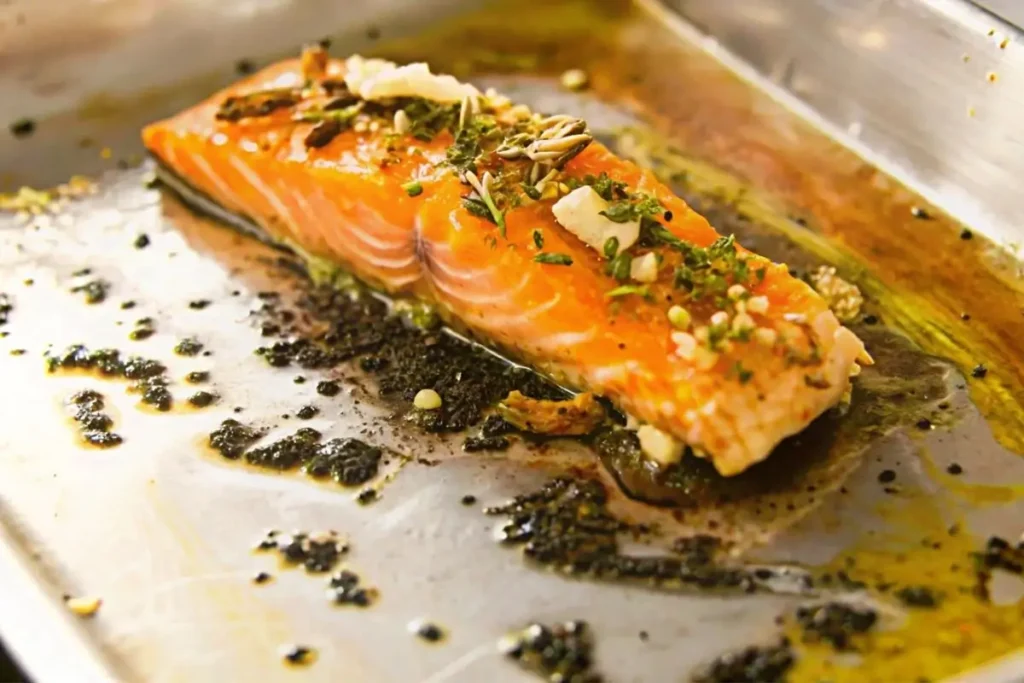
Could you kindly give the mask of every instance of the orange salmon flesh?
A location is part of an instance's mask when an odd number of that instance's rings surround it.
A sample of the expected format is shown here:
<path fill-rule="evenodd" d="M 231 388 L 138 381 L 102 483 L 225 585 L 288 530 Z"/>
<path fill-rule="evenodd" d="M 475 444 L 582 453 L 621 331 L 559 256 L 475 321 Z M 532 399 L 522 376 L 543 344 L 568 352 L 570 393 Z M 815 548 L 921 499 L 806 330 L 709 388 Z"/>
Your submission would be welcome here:
<path fill-rule="evenodd" d="M 608 398 L 638 423 L 657 429 L 640 437 L 653 433 L 711 460 L 722 475 L 734 475 L 767 457 L 775 446 L 840 401 L 865 354 L 862 342 L 839 323 L 823 299 L 786 268 L 722 240 L 708 222 L 649 173 L 592 141 L 560 165 L 541 168 L 554 173 L 541 192 L 524 195 L 517 188 L 537 181 L 528 158 L 506 160 L 482 143 L 475 178 L 487 169 L 506 192 L 499 198 L 502 227 L 484 211 L 467 206 L 466 197 L 481 198 L 449 154 L 463 121 L 423 135 L 414 117 L 396 113 L 410 98 L 361 102 L 345 85 L 348 61 L 304 59 L 280 62 L 212 96 L 208 100 L 143 130 L 145 145 L 166 167 L 228 209 L 250 217 L 276 241 L 339 265 L 374 287 L 394 295 L 411 295 L 429 303 L 450 323 L 566 384 Z M 657 200 L 657 215 L 647 215 L 641 226 L 660 225 L 661 239 L 640 240 L 628 250 L 634 260 L 653 252 L 657 262 L 655 279 L 642 282 L 611 270 L 611 259 L 556 220 L 552 207 L 561 197 L 598 177 L 622 183 L 609 201 Z M 488 92 L 481 110 L 485 122 L 522 120 L 527 127 L 541 118 Z M 230 98 L 254 105 L 249 112 L 224 113 Z M 664 466 L 680 456 L 651 453 L 654 461 Z M 467 103 L 450 103 L 462 115 Z"/>

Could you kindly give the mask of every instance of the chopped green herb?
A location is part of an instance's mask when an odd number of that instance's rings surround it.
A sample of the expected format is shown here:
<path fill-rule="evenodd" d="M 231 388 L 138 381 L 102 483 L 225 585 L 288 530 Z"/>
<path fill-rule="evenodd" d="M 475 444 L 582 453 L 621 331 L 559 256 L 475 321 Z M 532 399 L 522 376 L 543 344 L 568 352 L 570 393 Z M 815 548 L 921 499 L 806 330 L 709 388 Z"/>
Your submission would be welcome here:
<path fill-rule="evenodd" d="M 405 190 L 409 197 L 414 197 L 418 196 L 423 193 L 423 188 L 421 183 L 417 181 L 411 181 L 402 185 L 402 189 Z"/>
<path fill-rule="evenodd" d="M 535 245 L 538 249 L 542 249 L 544 244 L 544 240 L 542 232 L 539 230 L 534 230 L 532 233 L 532 238 Z"/>
<path fill-rule="evenodd" d="M 459 105 L 441 104 L 417 97 L 408 102 L 402 109 L 410 119 L 409 135 L 421 141 L 428 142 L 445 129 L 453 130 L 458 118 Z"/>
<path fill-rule="evenodd" d="M 542 252 L 535 255 L 533 260 L 540 263 L 552 265 L 560 265 L 567 266 L 572 265 L 573 261 L 571 257 L 565 254 L 557 253 L 548 253 Z"/>
<path fill-rule="evenodd" d="M 473 127 L 466 127 L 458 132 L 455 141 L 447 150 L 446 155 L 448 163 L 459 171 L 476 171 L 476 158 L 480 155 L 479 135 Z"/>
<path fill-rule="evenodd" d="M 522 183 L 521 186 L 525 194 L 531 199 L 535 201 L 539 201 L 543 195 L 541 193 L 535 186 Z"/>
<path fill-rule="evenodd" d="M 618 199 L 624 199 L 628 198 L 627 185 L 621 182 L 612 180 L 604 171 L 599 176 L 588 175 L 584 177 L 583 183 L 592 187 L 601 197 L 607 201 L 612 201 Z"/>
<path fill-rule="evenodd" d="M 752 379 L 754 372 L 743 367 L 741 362 L 737 361 L 733 367 L 733 371 L 741 385 L 747 384 Z"/>
<path fill-rule="evenodd" d="M 477 217 L 493 222 L 495 222 L 488 205 L 481 200 L 474 197 L 463 197 L 462 202 L 463 206 L 468 212 Z"/>
<path fill-rule="evenodd" d="M 613 202 L 600 214 L 617 223 L 623 223 L 647 219 L 651 219 L 663 215 L 663 209 L 656 198 L 642 193 L 636 193 L 628 198 Z"/>
<path fill-rule="evenodd" d="M 651 294 L 648 285 L 623 285 L 613 289 L 606 293 L 606 298 L 616 298 L 631 295 L 638 295 L 644 297 L 645 299 L 650 298 Z"/>
<path fill-rule="evenodd" d="M 603 253 L 605 257 L 610 260 L 615 258 L 618 253 L 619 247 L 619 240 L 614 236 L 606 240 L 603 246 Z"/>
<path fill-rule="evenodd" d="M 606 265 L 605 270 L 606 274 L 611 276 L 622 283 L 630 278 L 630 270 L 632 258 L 628 253 L 624 251 L 616 256 Z"/>

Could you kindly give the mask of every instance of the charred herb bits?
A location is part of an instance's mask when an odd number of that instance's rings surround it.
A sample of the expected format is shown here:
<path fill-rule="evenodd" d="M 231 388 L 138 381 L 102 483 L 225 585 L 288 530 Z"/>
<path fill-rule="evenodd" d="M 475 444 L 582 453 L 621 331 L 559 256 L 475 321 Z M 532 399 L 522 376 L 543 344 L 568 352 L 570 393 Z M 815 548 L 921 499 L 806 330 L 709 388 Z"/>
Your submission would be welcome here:
<path fill-rule="evenodd" d="M 568 683 L 601 683 L 605 678 L 594 670 L 594 641 L 592 632 L 586 622 L 575 620 L 548 626 L 538 623 L 531 624 L 522 630 L 505 636 L 499 643 L 499 647 L 508 658 L 544 680 Z"/>
<path fill-rule="evenodd" d="M 84 390 L 75 393 L 67 400 L 73 411 L 72 417 L 79 426 L 83 440 L 88 444 L 102 448 L 108 448 L 120 445 L 123 441 L 122 437 L 112 431 L 113 421 L 103 410 L 104 406 L 104 397 L 96 391 Z"/>

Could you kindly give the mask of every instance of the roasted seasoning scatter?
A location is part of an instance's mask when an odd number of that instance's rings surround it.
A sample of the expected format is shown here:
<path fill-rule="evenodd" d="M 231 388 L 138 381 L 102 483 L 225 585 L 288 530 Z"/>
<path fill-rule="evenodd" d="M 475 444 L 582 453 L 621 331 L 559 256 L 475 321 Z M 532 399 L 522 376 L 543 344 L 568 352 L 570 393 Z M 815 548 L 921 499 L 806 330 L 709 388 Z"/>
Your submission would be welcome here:
<path fill-rule="evenodd" d="M 244 456 L 248 463 L 269 469 L 280 470 L 287 470 L 294 469 L 313 456 L 321 437 L 320 432 L 310 428 L 301 428 L 293 434 L 267 445 L 247 451 Z"/>
<path fill-rule="evenodd" d="M 309 572 L 320 573 L 329 571 L 335 567 L 342 556 L 348 553 L 350 547 L 341 540 L 334 531 L 309 533 L 297 532 L 291 535 L 281 535 L 275 532 L 269 532 L 258 547 L 262 550 L 276 549 L 284 561 L 293 565 L 301 565 Z"/>
<path fill-rule="evenodd" d="M 355 573 L 347 569 L 342 569 L 331 577 L 328 584 L 328 595 L 335 604 L 344 605 L 353 605 L 359 607 L 366 607 L 372 604 L 377 595 L 377 590 L 373 588 L 366 588 L 361 585 L 361 578 Z"/>
<path fill-rule="evenodd" d="M 509 516 L 509 521 L 501 530 L 501 542 L 523 547 L 524 555 L 532 561 L 560 572 L 603 580 L 633 580 L 668 590 L 695 589 L 742 593 L 772 589 L 772 582 L 782 578 L 775 571 L 763 568 L 754 569 L 710 563 L 705 549 L 682 556 L 630 556 L 619 552 L 620 534 L 641 534 L 645 530 L 615 518 L 607 509 L 607 492 L 598 481 L 558 478 L 552 480 L 538 491 L 518 497 L 506 505 L 487 509 L 486 514 Z M 807 589 L 809 577 L 804 574 L 794 573 L 786 577 L 786 582 L 796 582 L 790 592 Z"/>
<path fill-rule="evenodd" d="M 319 381 L 316 388 L 317 393 L 323 396 L 330 397 L 336 396 L 340 392 L 340 388 L 337 382 L 332 380 Z"/>
<path fill-rule="evenodd" d="M 100 279 L 95 279 L 83 285 L 75 286 L 70 291 L 74 293 L 84 293 L 86 303 L 91 304 L 95 304 L 102 303 L 106 298 L 110 285 L 107 281 Z"/>
<path fill-rule="evenodd" d="M 296 417 L 304 420 L 311 419 L 319 413 L 319 409 L 314 406 L 310 405 L 305 405 L 300 408 L 296 413 Z"/>
<path fill-rule="evenodd" d="M 379 500 L 379 493 L 376 489 L 368 488 L 363 490 L 357 495 L 356 500 L 360 505 L 369 505 Z"/>
<path fill-rule="evenodd" d="M 104 400 L 102 395 L 92 390 L 83 390 L 72 395 L 69 399 L 69 403 L 74 409 L 73 418 L 79 425 L 83 439 L 89 444 L 103 448 L 113 447 L 121 444 L 123 440 L 121 436 L 111 431 L 113 424 L 112 419 L 102 411 L 104 407 Z"/>
<path fill-rule="evenodd" d="M 780 683 L 786 679 L 787 672 L 792 668 L 795 660 L 789 641 L 784 640 L 777 645 L 771 646 L 753 646 L 720 656 L 692 677 L 693 683 Z"/>
<path fill-rule="evenodd" d="M 61 370 L 77 369 L 97 372 L 102 377 L 132 379 L 129 391 L 142 394 L 142 403 L 153 406 L 162 411 L 169 410 L 174 399 L 167 388 L 168 380 L 165 374 L 166 368 L 158 362 L 137 357 L 123 358 L 118 350 L 104 349 L 91 352 L 83 345 L 74 345 L 60 355 L 55 355 L 49 352 L 45 355 L 48 371 L 52 373 Z"/>
<path fill-rule="evenodd" d="M 911 607 L 928 608 L 933 608 L 938 606 L 940 601 L 940 596 L 932 589 L 926 586 L 906 586 L 897 591 L 895 595 L 903 604 Z"/>
<path fill-rule="evenodd" d="M 299 645 L 289 645 L 282 648 L 282 657 L 288 663 L 294 665 L 306 665 L 311 663 L 315 658 L 315 652 L 311 648 Z"/>
<path fill-rule="evenodd" d="M 387 307 L 372 297 L 322 286 L 313 288 L 300 303 L 301 307 L 329 325 L 329 331 L 315 339 L 290 337 L 256 351 L 272 367 L 328 368 L 354 358 L 361 358 L 360 366 L 377 377 L 380 391 L 383 397 L 411 402 L 420 388 L 431 387 L 444 397 L 442 406 L 434 410 L 416 412 L 414 422 L 428 432 L 459 431 L 479 422 L 487 411 L 514 389 L 533 398 L 564 398 L 564 392 L 531 372 L 508 365 L 477 349 L 451 337 L 409 324 L 401 315 L 389 316 Z M 262 312 L 281 328 L 282 335 L 302 332 L 281 317 L 290 311 L 279 310 L 275 301 L 266 301 Z"/>
<path fill-rule="evenodd" d="M 199 391 L 189 396 L 188 401 L 192 406 L 200 408 L 208 407 L 210 405 L 216 400 L 216 395 L 206 391 Z"/>
<path fill-rule="evenodd" d="M 185 375 L 185 382 L 192 384 L 200 384 L 209 381 L 210 377 L 210 373 L 207 371 L 191 371 Z"/>
<path fill-rule="evenodd" d="M 467 453 L 489 451 L 503 451 L 508 449 L 511 443 L 507 438 L 500 436 L 494 436 L 490 437 L 482 436 L 471 436 L 466 438 L 463 444 L 463 450 Z"/>
<path fill-rule="evenodd" d="M 238 459 L 246 449 L 260 439 L 264 431 L 249 427 L 233 419 L 227 419 L 222 422 L 220 426 L 209 434 L 209 445 L 228 459 Z"/>
<path fill-rule="evenodd" d="M 441 641 L 444 637 L 444 631 L 437 625 L 427 622 L 414 622 L 410 624 L 410 630 L 423 640 L 434 643 Z"/>
<path fill-rule="evenodd" d="M 980 597 L 987 600 L 989 596 L 988 591 L 988 584 L 992 576 L 993 570 L 1002 570 L 1020 576 L 1024 576 L 1024 540 L 1015 547 L 1001 537 L 994 536 L 989 538 L 983 551 L 974 555 L 976 573 L 978 578 L 977 591 Z"/>
<path fill-rule="evenodd" d="M 317 448 L 314 456 L 304 464 L 304 473 L 315 478 L 331 477 L 337 482 L 346 486 L 357 486 L 372 480 L 377 475 L 383 454 L 381 450 L 356 439 L 347 438 L 343 439 L 331 439 Z"/>
<path fill-rule="evenodd" d="M 538 623 L 531 624 L 521 631 L 506 635 L 499 644 L 507 657 L 515 661 L 521 666 L 544 680 L 563 683 L 601 683 L 605 678 L 593 670 L 594 664 L 593 652 L 594 646 L 592 631 L 584 621 L 569 621 L 549 627 Z"/>
<path fill-rule="evenodd" d="M 141 318 L 135 322 L 136 327 L 129 334 L 129 338 L 135 341 L 141 341 L 146 339 L 153 335 L 155 332 L 154 322 L 152 318 Z"/>
<path fill-rule="evenodd" d="M 190 337 L 182 340 L 174 347 L 173 351 L 178 355 L 189 357 L 197 356 L 203 349 L 203 344 L 194 338 Z"/>
<path fill-rule="evenodd" d="M 830 602 L 824 604 L 798 608 L 796 615 L 797 622 L 804 631 L 804 638 L 810 642 L 823 641 L 828 643 L 838 650 L 852 649 L 852 635 L 864 633 L 873 627 L 878 619 L 877 614 L 873 609 L 836 602 Z"/>
<path fill-rule="evenodd" d="M 34 133 L 36 129 L 36 123 L 33 119 L 23 118 L 12 122 L 9 126 L 9 130 L 12 135 L 17 138 L 24 138 L 28 137 Z"/>
<path fill-rule="evenodd" d="M 9 321 L 10 315 L 14 309 L 14 305 L 10 296 L 0 291 L 0 326 L 6 325 Z"/>

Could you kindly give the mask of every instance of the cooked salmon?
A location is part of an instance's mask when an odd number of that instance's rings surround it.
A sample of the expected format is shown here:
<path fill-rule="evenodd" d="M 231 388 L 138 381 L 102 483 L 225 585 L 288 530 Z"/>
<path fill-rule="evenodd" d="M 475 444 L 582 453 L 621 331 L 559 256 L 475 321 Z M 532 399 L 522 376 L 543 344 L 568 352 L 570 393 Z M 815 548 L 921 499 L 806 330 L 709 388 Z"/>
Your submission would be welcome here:
<path fill-rule="evenodd" d="M 866 356 L 861 340 L 840 324 L 818 293 L 787 270 L 725 238 L 648 171 L 617 157 L 592 138 L 585 122 L 571 116 L 542 116 L 491 91 L 484 93 L 420 64 L 403 66 L 357 57 L 335 61 L 312 49 L 300 59 L 281 62 L 144 131 L 145 145 L 166 167 L 223 206 L 255 221 L 271 238 L 306 255 L 334 261 L 379 290 L 429 301 L 449 323 L 566 384 L 609 399 L 630 417 L 644 451 L 657 466 L 671 466 L 686 450 L 710 459 L 722 475 L 734 475 L 768 456 L 781 439 L 797 432 L 841 399 Z"/>

